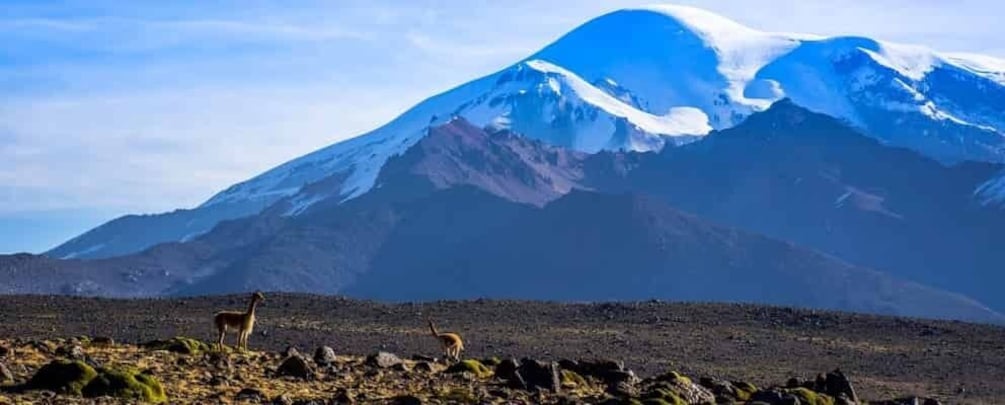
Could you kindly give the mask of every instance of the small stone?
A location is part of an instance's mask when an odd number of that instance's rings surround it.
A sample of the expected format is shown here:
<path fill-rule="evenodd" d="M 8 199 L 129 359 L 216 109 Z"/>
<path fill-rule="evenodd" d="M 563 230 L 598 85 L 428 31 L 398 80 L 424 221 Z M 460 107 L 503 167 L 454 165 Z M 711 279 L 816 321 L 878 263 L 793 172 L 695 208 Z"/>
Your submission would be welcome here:
<path fill-rule="evenodd" d="M 226 354 L 218 352 L 208 352 L 204 357 L 204 362 L 210 366 L 218 370 L 230 370 L 232 366 L 230 359 Z"/>
<path fill-rule="evenodd" d="M 91 339 L 91 343 L 92 345 L 103 346 L 110 346 L 115 344 L 115 340 L 109 337 L 95 337 Z"/>
<path fill-rule="evenodd" d="M 13 382 L 15 377 L 5 364 L 0 363 L 0 383 Z"/>
<path fill-rule="evenodd" d="M 411 356 L 411 359 L 415 361 L 436 362 L 437 358 L 435 357 L 416 354 L 416 355 Z"/>
<path fill-rule="evenodd" d="M 78 345 L 71 345 L 73 346 L 62 347 L 58 349 L 56 354 L 67 358 L 73 360 L 83 360 L 86 356 L 86 355 L 82 347 Z"/>
<path fill-rule="evenodd" d="M 288 346 L 282 353 L 284 357 L 291 357 L 300 355 L 300 353 L 298 349 L 294 346 Z"/>
<path fill-rule="evenodd" d="M 272 401 L 272 405 L 294 405 L 294 401 L 289 395 L 284 393 L 275 397 Z M 297 356 L 291 356 L 292 358 Z"/>
<path fill-rule="evenodd" d="M 356 402 L 351 394 L 349 390 L 343 388 L 338 390 L 332 398 L 332 402 L 336 404 L 352 404 Z"/>
<path fill-rule="evenodd" d="M 434 371 L 434 369 L 431 363 L 425 361 L 421 361 L 416 363 L 413 369 L 415 371 L 429 373 Z"/>
<path fill-rule="evenodd" d="M 770 390 L 759 391 L 750 396 L 748 403 L 762 403 L 770 405 L 799 405 L 800 403 L 798 399 L 792 396 L 780 391 L 772 389 Z"/>
<path fill-rule="evenodd" d="M 32 340 L 27 343 L 28 346 L 42 353 L 49 354 L 53 354 L 57 349 L 54 343 L 48 341 Z"/>
<path fill-rule="evenodd" d="M 297 355 L 295 356 L 291 356 L 285 359 L 276 370 L 276 374 L 279 376 L 287 376 L 304 380 L 314 380 L 315 374 L 309 363 L 301 356 Z"/>
<path fill-rule="evenodd" d="M 322 366 L 326 366 L 335 362 L 336 356 L 335 351 L 331 347 L 327 346 L 321 346 L 315 350 L 313 359 L 315 363 Z"/>
<path fill-rule="evenodd" d="M 420 405 L 424 402 L 419 398 L 415 396 L 411 395 L 401 395 L 391 399 L 390 403 L 394 405 Z"/>
<path fill-rule="evenodd" d="M 606 392 L 614 396 L 621 397 L 637 397 L 640 393 L 638 387 L 632 384 L 625 382 L 621 382 L 609 385 L 608 386 Z"/>
<path fill-rule="evenodd" d="M 908 397 L 900 398 L 892 400 L 875 402 L 870 402 L 871 404 L 876 405 L 942 405 L 940 401 L 932 398 L 928 398 L 918 397 Z"/>
<path fill-rule="evenodd" d="M 227 381 L 225 377 L 218 375 L 213 375 L 207 382 L 209 385 L 214 386 L 219 386 L 227 384 Z"/>
<path fill-rule="evenodd" d="M 381 368 L 389 368 L 401 363 L 403 362 L 398 356 L 392 353 L 386 352 L 381 351 L 368 357 L 366 361 L 367 365 L 375 366 Z"/>
<path fill-rule="evenodd" d="M 234 397 L 235 401 L 259 402 L 264 402 L 266 398 L 265 394 L 260 390 L 252 388 L 242 388 Z"/>

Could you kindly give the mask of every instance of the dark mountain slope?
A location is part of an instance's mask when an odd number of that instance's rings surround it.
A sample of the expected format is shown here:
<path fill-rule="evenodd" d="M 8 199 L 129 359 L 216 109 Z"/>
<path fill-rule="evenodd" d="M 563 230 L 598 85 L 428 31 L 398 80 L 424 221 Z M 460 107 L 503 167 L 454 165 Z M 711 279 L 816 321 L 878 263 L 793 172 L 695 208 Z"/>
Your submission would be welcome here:
<path fill-rule="evenodd" d="M 1005 252 L 1000 243 L 1005 234 L 1005 213 L 979 204 L 972 196 L 977 186 L 1001 169 L 999 165 L 967 163 L 949 168 L 910 151 L 887 147 L 858 133 L 833 118 L 807 111 L 788 102 L 780 102 L 765 113 L 757 114 L 735 128 L 712 134 L 699 143 L 667 149 L 631 173 L 632 188 L 655 194 L 675 206 L 721 224 L 734 226 L 833 254 L 850 262 L 888 271 L 897 276 L 973 296 L 998 308 L 1005 308 L 1005 298 L 996 286 L 1005 281 Z"/>
<path fill-rule="evenodd" d="M 456 196 L 435 195 L 422 204 L 421 215 L 403 221 L 382 248 L 371 268 L 344 292 L 351 295 L 390 300 L 491 297 L 558 300 L 632 300 L 652 298 L 699 301 L 755 302 L 891 314 L 996 319 L 1000 316 L 963 297 L 902 281 L 794 245 L 711 224 L 647 197 L 576 191 L 540 209 L 524 210 L 511 217 L 484 216 L 486 204 L 453 217 L 463 221 L 443 221 L 445 214 L 458 208 Z M 472 226 L 482 218 L 494 218 L 491 225 Z M 465 237 L 450 239 L 467 230 Z"/>
<path fill-rule="evenodd" d="M 810 208 L 877 216 L 882 221 L 897 221 L 909 210 L 845 196 L 858 205 L 836 207 L 830 194 L 843 173 L 858 173 L 856 167 L 836 172 L 816 169 L 813 181 L 796 181 L 785 176 L 793 170 L 828 161 L 835 147 L 828 136 L 773 142 L 782 135 L 724 131 L 697 145 L 660 154 L 573 153 L 504 132 L 486 131 L 456 120 L 434 129 L 415 146 L 385 165 L 372 192 L 348 201 L 325 197 L 343 178 L 337 174 L 308 185 L 298 197 L 281 200 L 258 215 L 219 224 L 213 230 L 186 243 L 163 244 L 134 255 L 94 261 L 45 261 L 26 273 L 23 265 L 0 273 L 11 281 L 8 292 L 63 292 L 123 296 L 213 294 L 257 289 L 350 295 L 391 300 L 496 297 L 566 300 L 627 300 L 652 298 L 707 301 L 742 301 L 906 315 L 1002 322 L 1003 318 L 974 301 L 860 267 L 800 246 L 717 224 L 670 207 L 664 198 L 727 225 L 732 221 L 753 229 L 763 217 L 742 223 L 743 214 L 770 216 L 784 195 L 805 199 L 789 183 L 813 186 L 812 204 L 825 197 L 831 205 Z M 808 124 L 801 109 L 784 105 L 749 124 L 773 128 L 794 119 L 798 129 Z M 617 192 L 629 186 L 659 194 L 659 199 Z M 797 207 L 777 206 L 796 220 L 809 216 Z M 761 162 L 743 157 L 743 152 L 775 158 Z M 919 163 L 933 177 L 945 175 L 924 163 Z M 45 283 L 33 284 L 29 278 L 45 278 Z M 793 154 L 777 156 L 774 147 Z M 862 137 L 847 140 L 852 147 Z"/>

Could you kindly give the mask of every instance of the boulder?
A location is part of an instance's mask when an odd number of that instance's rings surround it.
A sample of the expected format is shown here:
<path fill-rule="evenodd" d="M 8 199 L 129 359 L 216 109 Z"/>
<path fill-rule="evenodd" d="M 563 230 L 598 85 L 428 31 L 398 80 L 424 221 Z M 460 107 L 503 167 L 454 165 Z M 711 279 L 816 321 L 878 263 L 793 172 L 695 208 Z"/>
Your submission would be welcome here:
<path fill-rule="evenodd" d="M 699 384 L 709 390 L 714 396 L 719 403 L 727 403 L 740 402 L 748 400 L 750 393 L 741 390 L 729 381 L 711 377 L 703 377 L 699 380 Z"/>
<path fill-rule="evenodd" d="M 716 397 L 709 389 L 701 385 L 694 383 L 691 379 L 676 372 L 672 371 L 647 380 L 643 382 L 644 389 L 648 397 L 657 397 L 672 403 L 682 401 L 688 404 L 698 404 L 715 403 Z"/>
<path fill-rule="evenodd" d="M 612 360 L 584 360 L 579 362 L 570 361 L 566 361 L 562 367 L 576 372 L 584 376 L 591 376 L 599 379 L 603 381 L 607 373 L 616 372 L 620 372 L 625 370 L 624 362 Z"/>
<path fill-rule="evenodd" d="M 81 361 L 57 360 L 47 364 L 38 370 L 31 378 L 26 385 L 26 388 L 37 390 L 48 390 L 60 393 L 80 395 L 83 388 L 89 384 L 98 374 L 94 368 Z"/>
<path fill-rule="evenodd" d="M 110 397 L 121 399 L 137 400 L 148 403 L 162 403 L 167 401 L 166 392 L 157 379 L 150 375 L 141 373 L 132 369 L 102 369 L 95 378 L 90 381 L 82 390 L 82 394 L 87 398 Z"/>
<path fill-rule="evenodd" d="M 522 378 L 528 390 L 547 390 L 557 393 L 561 393 L 561 383 L 560 368 L 556 362 L 546 362 L 524 358 L 516 372 Z"/>
<path fill-rule="evenodd" d="M 375 354 L 371 355 L 366 359 L 366 363 L 369 365 L 381 368 L 389 368 L 401 363 L 403 362 L 398 356 L 392 353 L 382 351 Z"/>
<path fill-rule="evenodd" d="M 562 359 L 558 361 L 559 367 L 565 370 L 570 370 L 579 373 L 580 371 L 580 365 L 578 361 L 567 359 Z"/>
<path fill-rule="evenodd" d="M 514 378 L 514 375 L 520 364 L 514 359 L 505 359 L 500 361 L 500 363 L 495 366 L 494 372 L 495 376 L 504 380 L 510 380 Z"/>
<path fill-rule="evenodd" d="M 331 347 L 327 346 L 321 346 L 315 350 L 313 358 L 314 362 L 320 366 L 326 366 L 331 364 L 335 362 L 336 358 L 335 351 Z"/>
<path fill-rule="evenodd" d="M 844 396 L 849 400 L 853 402 L 858 402 L 858 398 L 850 381 L 840 370 L 834 370 L 826 375 L 823 379 L 823 389 L 817 391 L 821 391 L 833 397 L 839 397 Z"/>
<path fill-rule="evenodd" d="M 294 355 L 283 360 L 276 371 L 276 376 L 287 377 L 291 377 L 304 380 L 311 380 L 315 377 L 315 373 L 313 369 L 306 359 L 299 355 Z"/>

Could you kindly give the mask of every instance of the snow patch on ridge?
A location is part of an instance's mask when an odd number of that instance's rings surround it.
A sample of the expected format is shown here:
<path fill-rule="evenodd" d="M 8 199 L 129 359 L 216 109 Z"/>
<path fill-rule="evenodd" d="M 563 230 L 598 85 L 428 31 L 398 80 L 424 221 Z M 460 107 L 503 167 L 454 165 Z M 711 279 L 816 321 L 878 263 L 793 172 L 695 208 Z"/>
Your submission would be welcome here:
<path fill-rule="evenodd" d="M 559 75 L 565 83 L 575 91 L 577 96 L 588 103 L 616 117 L 623 117 L 643 131 L 653 134 L 673 136 L 680 135 L 704 135 L 711 131 L 707 115 L 699 109 L 688 107 L 676 107 L 672 109 L 665 115 L 659 116 L 635 109 L 607 93 L 597 89 L 575 74 L 561 67 L 542 60 L 533 60 L 525 62 L 528 67 L 544 73 L 553 73 Z M 554 92 L 561 94 L 557 87 Z M 549 78 L 550 84 L 554 79 Z"/>
<path fill-rule="evenodd" d="M 97 251 L 103 248 L 105 245 L 104 243 L 100 243 L 90 247 L 76 252 L 70 253 L 59 258 L 64 260 L 77 258 Z"/>
<path fill-rule="evenodd" d="M 944 60 L 949 63 L 1000 84 L 1005 85 L 1005 59 L 1001 59 L 989 56 L 983 55 L 963 53 L 941 53 Z"/>
<path fill-rule="evenodd" d="M 1000 205 L 1005 206 L 1005 171 L 998 176 L 980 185 L 974 192 L 974 194 L 983 205 Z"/>
<path fill-rule="evenodd" d="M 879 45 L 879 51 L 863 48 L 858 48 L 880 64 L 894 70 L 905 77 L 915 81 L 920 81 L 933 70 L 938 61 L 935 52 L 925 47 L 877 41 Z"/>

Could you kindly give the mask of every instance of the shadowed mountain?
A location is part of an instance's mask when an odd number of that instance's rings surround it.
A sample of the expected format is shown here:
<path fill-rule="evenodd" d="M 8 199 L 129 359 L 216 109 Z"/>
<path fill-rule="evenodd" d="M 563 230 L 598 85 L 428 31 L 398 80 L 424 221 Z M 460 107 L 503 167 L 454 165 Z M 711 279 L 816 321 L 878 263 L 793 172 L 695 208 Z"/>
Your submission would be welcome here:
<path fill-rule="evenodd" d="M 678 300 L 754 302 L 890 314 L 1004 322 L 1004 317 L 967 298 L 885 275 L 794 244 L 719 225 L 667 205 L 679 183 L 692 185 L 694 193 L 719 193 L 715 183 L 701 184 L 698 174 L 672 165 L 692 153 L 715 153 L 696 148 L 672 154 L 577 153 L 502 131 L 482 130 L 459 118 L 429 131 L 420 142 L 385 165 L 372 192 L 346 202 L 331 196 L 329 186 L 342 180 L 337 175 L 309 184 L 299 196 L 283 199 L 256 216 L 224 222 L 190 242 L 163 244 L 138 254 L 94 261 L 58 261 L 35 256 L 20 257 L 20 264 L 0 265 L 7 292 L 53 292 L 123 296 L 212 294 L 260 289 L 338 294 L 393 300 L 494 297 L 564 300 L 628 300 L 656 298 Z M 677 179 L 662 187 L 650 186 L 664 198 L 622 193 L 628 185 L 642 187 L 653 170 L 665 170 L 663 177 Z M 711 136 L 709 145 L 735 137 L 763 142 L 767 139 L 723 132 Z M 783 105 L 765 118 L 786 119 L 802 110 Z"/>
<path fill-rule="evenodd" d="M 1003 168 L 1000 164 L 964 163 L 948 167 L 910 151 L 888 147 L 862 135 L 833 118 L 810 112 L 784 100 L 735 128 L 712 134 L 700 142 L 666 150 L 643 163 L 629 175 L 632 189 L 654 194 L 672 205 L 714 221 L 830 253 L 849 262 L 889 272 L 895 276 L 966 294 L 999 309 L 1005 308 L 1005 298 L 996 287 L 1005 282 L 1005 274 L 1001 270 L 1005 255 L 1000 242 L 1005 236 L 1005 211 L 982 204 L 972 196 L 982 182 Z"/>

